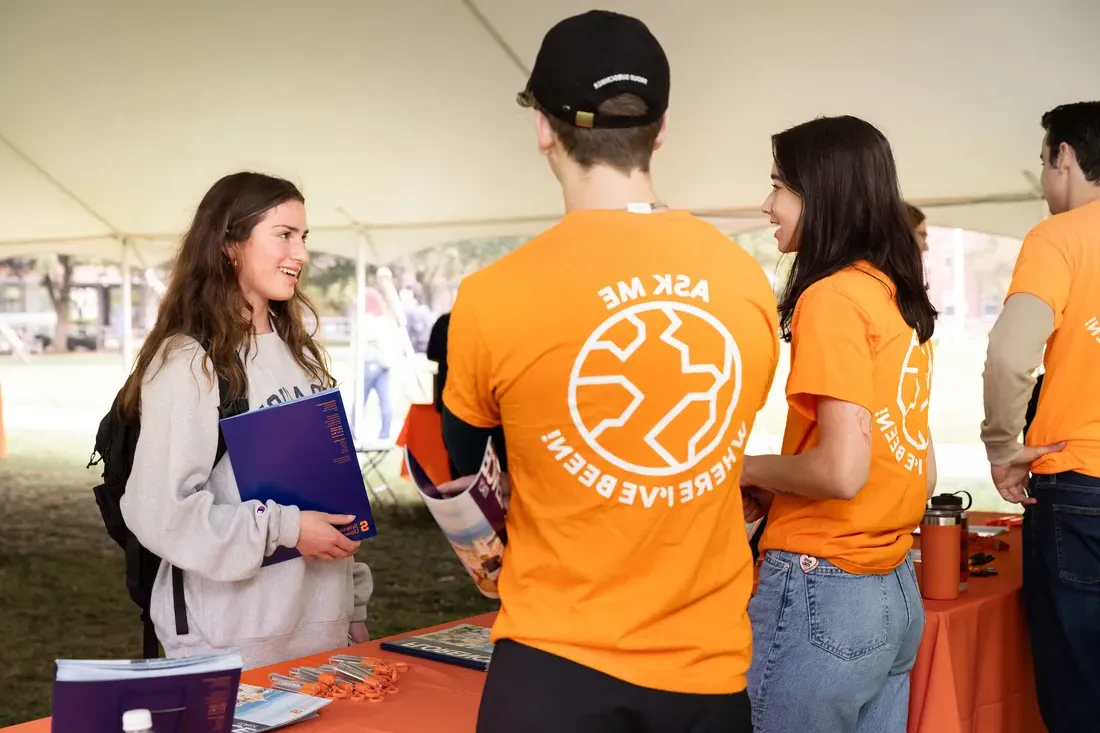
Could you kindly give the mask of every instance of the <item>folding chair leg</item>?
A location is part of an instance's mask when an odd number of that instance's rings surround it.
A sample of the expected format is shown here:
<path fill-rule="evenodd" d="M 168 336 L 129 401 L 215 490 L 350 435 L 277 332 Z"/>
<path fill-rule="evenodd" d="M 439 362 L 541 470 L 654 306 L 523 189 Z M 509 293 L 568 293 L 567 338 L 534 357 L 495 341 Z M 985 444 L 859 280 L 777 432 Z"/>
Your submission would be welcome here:
<path fill-rule="evenodd" d="M 380 470 L 379 466 L 390 451 L 372 451 L 367 454 L 367 461 L 362 468 L 365 483 L 372 497 L 378 497 L 381 502 L 381 493 L 385 492 L 390 494 L 389 504 L 396 506 L 398 502 Z M 377 479 L 377 485 L 371 481 L 372 476 Z"/>

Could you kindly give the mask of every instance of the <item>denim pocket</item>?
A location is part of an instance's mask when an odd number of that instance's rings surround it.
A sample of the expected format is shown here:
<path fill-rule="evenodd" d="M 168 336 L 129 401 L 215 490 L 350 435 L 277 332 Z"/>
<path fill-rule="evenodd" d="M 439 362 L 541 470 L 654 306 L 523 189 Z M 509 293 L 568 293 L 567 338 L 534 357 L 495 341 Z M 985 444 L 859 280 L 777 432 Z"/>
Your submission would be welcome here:
<path fill-rule="evenodd" d="M 806 575 L 806 583 L 811 643 L 843 660 L 850 661 L 866 656 L 885 646 L 888 642 L 889 616 L 887 589 L 887 575 L 854 575 L 833 567 L 819 567 Z"/>
<path fill-rule="evenodd" d="M 1053 504 L 1052 508 L 1056 543 L 1059 576 L 1065 582 L 1093 588 L 1100 590 L 1100 508 L 1094 508 L 1057 504 Z"/>
<path fill-rule="evenodd" d="M 915 565 L 912 559 L 912 554 L 910 553 L 904 563 L 907 567 L 909 576 L 913 582 L 913 587 L 918 589 L 918 598 L 920 597 L 919 590 L 919 583 L 915 571 Z M 923 605 L 922 607 L 922 613 L 923 611 Z"/>

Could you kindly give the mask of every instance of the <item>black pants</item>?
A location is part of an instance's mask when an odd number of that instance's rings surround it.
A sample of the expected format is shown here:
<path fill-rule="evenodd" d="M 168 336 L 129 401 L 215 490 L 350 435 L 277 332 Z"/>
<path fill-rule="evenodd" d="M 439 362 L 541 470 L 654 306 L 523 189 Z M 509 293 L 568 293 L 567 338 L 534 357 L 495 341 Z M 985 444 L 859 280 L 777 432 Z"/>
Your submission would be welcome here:
<path fill-rule="evenodd" d="M 636 686 L 562 658 L 507 640 L 502 640 L 495 645 L 479 713 L 477 733 L 752 733 L 749 699 L 746 692 L 720 695 L 697 695 L 662 691 Z"/>
<path fill-rule="evenodd" d="M 1026 509 L 1023 528 L 1024 542 L 1023 594 L 1033 656 L 1039 707 L 1049 733 L 1100 733 L 1100 480 L 1071 471 L 1053 475 L 1033 475 L 1028 493 L 1038 501 Z"/>

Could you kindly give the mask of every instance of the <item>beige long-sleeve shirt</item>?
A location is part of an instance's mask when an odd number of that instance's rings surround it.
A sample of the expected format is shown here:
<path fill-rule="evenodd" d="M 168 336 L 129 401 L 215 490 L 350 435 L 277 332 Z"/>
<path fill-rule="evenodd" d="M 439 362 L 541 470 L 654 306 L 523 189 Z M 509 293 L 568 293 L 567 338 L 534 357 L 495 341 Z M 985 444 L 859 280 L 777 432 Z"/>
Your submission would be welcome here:
<path fill-rule="evenodd" d="M 1017 293 L 1008 298 L 1002 311 L 990 333 L 984 375 L 984 398 L 985 418 L 981 426 L 981 436 L 991 465 L 1001 465 L 1011 462 L 1023 448 L 1020 438 L 1024 425 L 1027 407 L 1036 379 L 1035 372 L 1042 362 L 1044 346 L 1054 330 L 1054 314 L 1050 306 L 1038 297 L 1024 293 Z"/>

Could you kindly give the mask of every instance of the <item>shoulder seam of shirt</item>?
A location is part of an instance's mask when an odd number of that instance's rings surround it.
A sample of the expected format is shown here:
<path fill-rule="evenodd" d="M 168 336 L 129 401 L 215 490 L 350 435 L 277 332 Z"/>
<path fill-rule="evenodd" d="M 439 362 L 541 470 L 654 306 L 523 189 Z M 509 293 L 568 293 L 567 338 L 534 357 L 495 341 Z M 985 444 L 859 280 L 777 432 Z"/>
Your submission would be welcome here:
<path fill-rule="evenodd" d="M 1021 253 L 1026 244 L 1030 242 L 1034 245 L 1037 244 L 1047 248 L 1058 256 L 1071 273 L 1076 273 L 1078 268 L 1073 259 L 1073 254 L 1065 244 L 1062 237 L 1056 238 L 1049 235 L 1044 229 L 1040 231 L 1041 226 L 1052 220 L 1048 219 L 1029 232 L 1021 244 Z M 1019 263 L 1019 254 L 1017 260 L 1017 267 L 1013 267 L 1013 278 Z"/>
<path fill-rule="evenodd" d="M 855 299 L 850 295 L 839 288 L 833 283 L 822 280 L 822 289 L 834 293 L 850 302 L 858 310 L 862 316 L 868 323 L 872 323 L 872 320 L 864 307 Z"/>
<path fill-rule="evenodd" d="M 1023 242 L 1030 240 L 1040 241 L 1044 244 L 1057 247 L 1057 245 L 1054 239 L 1049 234 L 1047 230 L 1050 228 L 1049 223 L 1053 220 L 1047 219 L 1028 232 L 1025 236 Z"/>

